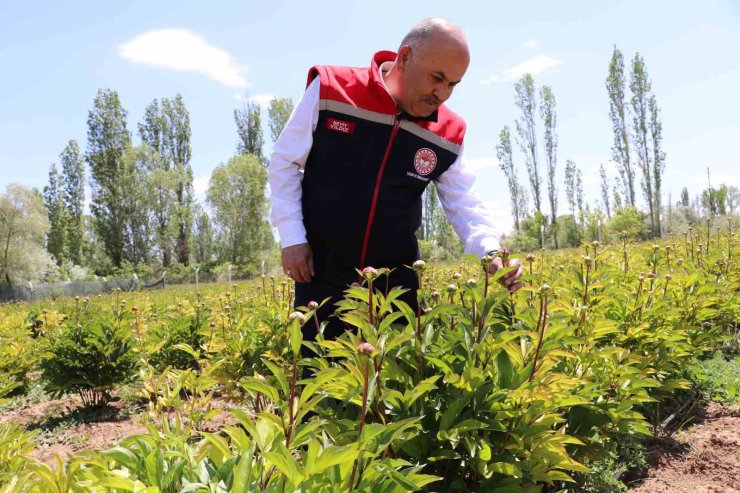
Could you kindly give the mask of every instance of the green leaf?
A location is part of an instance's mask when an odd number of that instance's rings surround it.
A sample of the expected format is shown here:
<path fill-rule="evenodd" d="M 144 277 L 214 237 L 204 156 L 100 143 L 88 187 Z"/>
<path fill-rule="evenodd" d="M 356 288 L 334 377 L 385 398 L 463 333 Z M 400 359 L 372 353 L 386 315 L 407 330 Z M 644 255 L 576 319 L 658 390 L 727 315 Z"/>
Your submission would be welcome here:
<path fill-rule="evenodd" d="M 489 465 L 488 469 L 492 472 L 498 473 L 518 478 L 522 478 L 522 472 L 520 468 L 514 464 L 509 463 L 505 462 L 497 462 Z"/>

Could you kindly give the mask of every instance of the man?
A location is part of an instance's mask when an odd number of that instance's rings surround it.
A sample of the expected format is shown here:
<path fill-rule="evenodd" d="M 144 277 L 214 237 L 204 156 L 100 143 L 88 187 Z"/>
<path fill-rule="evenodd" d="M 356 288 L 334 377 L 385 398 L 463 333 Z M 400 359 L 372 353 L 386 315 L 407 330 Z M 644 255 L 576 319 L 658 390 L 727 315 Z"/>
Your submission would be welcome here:
<path fill-rule="evenodd" d="M 274 146 L 269 169 L 272 204 L 272 222 L 280 234 L 283 270 L 296 282 L 295 307 L 332 297 L 317 315 L 323 322 L 333 310 L 333 304 L 351 282 L 359 280 L 356 271 L 367 266 L 394 268 L 386 280 L 380 280 L 380 287 L 402 286 L 410 289 L 403 300 L 415 307 L 418 282 L 415 272 L 408 268 L 419 256 L 415 232 L 421 221 L 421 196 L 428 183 L 434 179 L 444 211 L 468 251 L 480 257 L 499 248 L 493 223 L 478 197 L 471 192 L 476 177 L 464 168 L 462 158 L 465 122 L 443 104 L 466 73 L 470 58 L 467 43 L 460 28 L 443 19 L 429 18 L 417 23 L 403 39 L 397 53 L 382 51 L 375 54 L 369 68 L 315 66 L 309 71 L 307 88 Z M 521 266 L 519 260 L 509 262 L 515 269 L 501 280 L 512 291 L 520 287 Z M 325 338 L 337 337 L 344 329 L 343 324 L 333 320 L 324 331 Z M 491 273 L 503 267 L 501 258 L 495 257 L 490 267 Z M 314 333 L 304 329 L 304 337 L 312 341 Z"/>

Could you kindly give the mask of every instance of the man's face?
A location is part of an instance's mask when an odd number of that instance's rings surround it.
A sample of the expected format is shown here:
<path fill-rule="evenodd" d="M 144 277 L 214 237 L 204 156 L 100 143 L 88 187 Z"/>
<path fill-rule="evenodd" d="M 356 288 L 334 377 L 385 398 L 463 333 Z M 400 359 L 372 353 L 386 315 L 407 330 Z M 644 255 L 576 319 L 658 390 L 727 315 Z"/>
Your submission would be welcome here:
<path fill-rule="evenodd" d="M 400 72 L 399 87 L 399 102 L 401 107 L 412 116 L 425 117 L 431 114 L 450 97 L 455 87 L 461 80 L 469 64 L 469 56 L 467 48 L 449 40 L 429 41 L 424 47 L 413 49 L 407 46 L 402 47 L 399 51 L 398 58 L 396 65 Z"/>

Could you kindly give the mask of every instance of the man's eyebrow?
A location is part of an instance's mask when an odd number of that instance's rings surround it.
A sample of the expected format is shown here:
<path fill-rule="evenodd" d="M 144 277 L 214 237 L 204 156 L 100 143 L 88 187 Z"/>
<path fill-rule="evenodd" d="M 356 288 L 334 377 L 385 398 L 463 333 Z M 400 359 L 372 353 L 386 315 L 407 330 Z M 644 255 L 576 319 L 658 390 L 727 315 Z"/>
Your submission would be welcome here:
<path fill-rule="evenodd" d="M 461 82 L 460 80 L 456 81 L 449 81 L 448 77 L 441 71 L 437 71 L 433 73 L 438 76 L 439 76 L 445 80 L 450 82 L 454 85 L 459 84 L 457 83 Z"/>

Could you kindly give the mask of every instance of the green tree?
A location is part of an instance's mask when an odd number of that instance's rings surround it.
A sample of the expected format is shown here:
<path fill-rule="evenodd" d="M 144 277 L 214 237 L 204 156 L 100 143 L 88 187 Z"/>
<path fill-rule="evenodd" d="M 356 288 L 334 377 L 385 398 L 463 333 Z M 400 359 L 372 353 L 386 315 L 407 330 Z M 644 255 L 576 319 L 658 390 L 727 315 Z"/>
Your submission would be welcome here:
<path fill-rule="evenodd" d="M 541 213 L 541 179 L 539 173 L 537 159 L 537 147 L 535 113 L 537 108 L 537 104 L 533 78 L 530 74 L 525 74 L 515 85 L 515 103 L 521 112 L 521 116 L 516 120 L 517 140 L 525 156 L 525 162 L 529 178 L 531 191 L 536 211 Z"/>
<path fill-rule="evenodd" d="M 146 144 L 139 146 L 128 146 L 122 155 L 119 179 L 119 188 L 122 195 L 121 203 L 124 233 L 123 253 L 125 259 L 135 267 L 142 263 L 148 263 L 152 256 L 152 247 L 155 241 L 155 237 L 152 216 L 152 208 L 153 197 L 151 193 L 153 176 L 146 172 L 156 166 L 156 162 L 160 158 L 159 154 Z"/>
<path fill-rule="evenodd" d="M 617 185 L 615 183 L 612 188 L 613 194 L 614 210 L 616 211 L 622 207 L 622 195 L 618 189 Z"/>
<path fill-rule="evenodd" d="M 654 184 L 653 189 L 657 231 L 661 231 L 660 217 L 660 213 L 662 209 L 662 188 L 663 176 L 665 168 L 665 153 L 662 149 L 662 123 L 659 116 L 659 110 L 655 96 L 651 95 L 648 102 L 648 106 L 650 115 L 649 126 L 652 143 L 653 159 L 653 176 Z"/>
<path fill-rule="evenodd" d="M 684 207 L 689 207 L 690 205 L 690 201 L 689 192 L 687 188 L 688 187 L 683 187 L 681 192 L 681 196 L 679 204 Z"/>
<path fill-rule="evenodd" d="M 565 170 L 565 184 L 566 196 L 569 206 L 570 211 L 574 224 L 576 223 L 576 213 L 578 204 L 577 193 L 577 184 L 579 172 L 575 162 L 571 160 L 567 160 Z"/>
<path fill-rule="evenodd" d="M 610 104 L 610 118 L 612 122 L 613 134 L 612 156 L 614 161 L 618 164 L 621 179 L 623 184 L 625 199 L 628 205 L 635 206 L 634 177 L 635 173 L 630 158 L 630 149 L 628 123 L 628 109 L 625 103 L 625 89 L 624 60 L 621 51 L 615 46 L 610 63 L 606 83 Z"/>
<path fill-rule="evenodd" d="M 607 216 L 607 218 L 611 218 L 611 211 L 609 193 L 609 181 L 605 169 L 603 162 L 600 166 L 600 176 L 601 180 L 600 185 L 601 189 L 602 201 L 604 205 Z"/>
<path fill-rule="evenodd" d="M 176 172 L 177 182 L 175 192 L 176 203 L 175 216 L 175 222 L 177 230 L 176 249 L 178 262 L 184 265 L 189 265 L 190 249 L 190 233 L 192 228 L 194 195 L 193 188 L 193 175 L 190 163 L 192 153 L 190 144 L 191 136 L 190 117 L 181 94 L 177 94 L 174 99 L 164 99 L 162 103 L 162 112 L 167 123 L 166 142 L 167 156 Z"/>
<path fill-rule="evenodd" d="M 192 222 L 193 192 L 193 176 L 190 164 L 191 154 L 191 138 L 190 117 L 181 94 L 177 94 L 173 99 L 163 98 L 160 103 L 156 99 L 146 107 L 144 121 L 137 126 L 142 140 L 163 158 L 157 161 L 158 167 L 149 171 L 158 175 L 155 184 L 158 244 L 162 257 L 163 265 L 169 266 L 175 253 L 178 262 L 185 265 L 189 264 Z"/>
<path fill-rule="evenodd" d="M 54 258 L 57 264 L 61 266 L 64 261 L 67 257 L 67 238 L 69 215 L 64 199 L 61 176 L 58 171 L 56 163 L 53 163 L 50 169 L 49 176 L 49 184 L 44 187 L 43 195 L 50 227 L 48 232 L 46 246 L 48 251 Z"/>
<path fill-rule="evenodd" d="M 234 109 L 234 117 L 239 138 L 237 149 L 237 154 L 250 154 L 256 156 L 264 166 L 266 165 L 263 153 L 264 140 L 261 123 L 261 108 L 259 104 L 249 102 L 243 111 L 238 109 Z"/>
<path fill-rule="evenodd" d="M 45 239 L 49 229 L 49 223 L 42 196 L 37 190 L 28 188 L 16 183 L 12 183 L 7 186 L 5 194 L 0 195 L 0 279 L 7 284 L 27 282 L 35 282 L 42 279 L 54 262 L 45 247 Z"/>
<path fill-rule="evenodd" d="M 511 206 L 515 229 L 519 232 L 521 225 L 521 219 L 524 217 L 526 209 L 526 199 L 524 190 L 519 183 L 513 159 L 510 131 L 508 126 L 504 126 L 499 135 L 499 142 L 496 146 L 497 157 L 499 161 L 499 165 L 506 177 L 511 201 Z"/>
<path fill-rule="evenodd" d="M 122 107 L 118 94 L 114 91 L 99 89 L 95 98 L 93 108 L 88 113 L 87 151 L 85 158 L 90 168 L 91 204 L 91 209 L 95 222 L 95 229 L 114 267 L 120 267 L 124 258 L 124 220 L 122 205 L 124 198 L 120 187 L 121 161 L 124 150 L 130 145 L 131 137 L 126 124 L 127 111 Z"/>
<path fill-rule="evenodd" d="M 83 261 L 82 249 L 85 239 L 84 216 L 84 163 L 81 156 L 79 146 L 75 140 L 70 140 L 60 155 L 62 170 L 62 181 L 64 202 L 68 213 L 68 220 L 66 249 L 68 258 L 76 265 L 82 265 Z"/>
<path fill-rule="evenodd" d="M 612 217 L 607 223 L 607 228 L 612 236 L 618 238 L 625 234 L 628 239 L 646 239 L 648 232 L 645 223 L 645 215 L 635 207 L 627 206 L 616 211 Z"/>
<path fill-rule="evenodd" d="M 210 217 L 207 212 L 200 205 L 196 204 L 194 211 L 194 229 L 193 233 L 194 243 L 194 253 L 195 259 L 198 264 L 206 264 L 213 261 L 214 253 L 214 232 Z"/>
<path fill-rule="evenodd" d="M 550 86 L 542 86 L 540 93 L 540 114 L 543 121 L 544 132 L 545 154 L 548 177 L 548 194 L 550 209 L 550 222 L 551 236 L 554 238 L 555 248 L 558 248 L 558 240 L 556 231 L 557 227 L 557 188 L 555 180 L 555 176 L 557 164 L 557 150 L 558 140 L 555 130 L 557 122 L 556 101 L 554 94 Z"/>
<path fill-rule="evenodd" d="M 272 141 L 275 142 L 278 138 L 286 124 L 294 108 L 292 99 L 288 98 L 273 98 L 270 102 L 268 110 L 270 131 Z"/>
<path fill-rule="evenodd" d="M 637 155 L 639 166 L 642 172 L 642 186 L 648 206 L 651 232 L 655 233 L 656 222 L 655 217 L 657 212 L 654 207 L 653 174 L 652 159 L 649 147 L 649 132 L 648 127 L 649 113 L 648 102 L 651 86 L 645 66 L 644 59 L 637 53 L 632 61 L 630 88 L 632 93 L 631 104 L 633 117 L 632 128 L 632 134 Z"/>
<path fill-rule="evenodd" d="M 213 171 L 207 192 L 207 200 L 213 211 L 214 224 L 218 239 L 219 261 L 237 264 L 244 264 L 254 261 L 265 243 L 266 223 L 267 201 L 265 195 L 265 189 L 267 181 L 267 172 L 258 158 L 249 154 L 232 157 L 227 163 L 217 166 Z"/>

